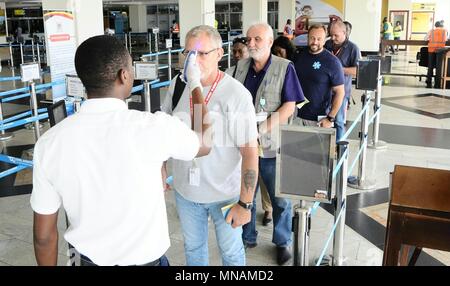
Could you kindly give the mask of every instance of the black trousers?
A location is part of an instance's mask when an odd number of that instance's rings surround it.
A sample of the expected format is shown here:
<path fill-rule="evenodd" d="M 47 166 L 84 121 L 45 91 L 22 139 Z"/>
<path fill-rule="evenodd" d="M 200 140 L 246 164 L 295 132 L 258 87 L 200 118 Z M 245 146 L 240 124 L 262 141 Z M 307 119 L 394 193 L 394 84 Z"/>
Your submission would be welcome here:
<path fill-rule="evenodd" d="M 428 53 L 428 68 L 427 77 L 426 84 L 427 82 L 427 87 L 431 87 L 432 85 L 432 80 L 434 73 L 434 69 L 436 69 L 436 72 L 434 84 L 434 88 L 441 88 L 441 70 L 442 66 L 441 61 L 442 63 L 442 57 L 440 53 Z"/>

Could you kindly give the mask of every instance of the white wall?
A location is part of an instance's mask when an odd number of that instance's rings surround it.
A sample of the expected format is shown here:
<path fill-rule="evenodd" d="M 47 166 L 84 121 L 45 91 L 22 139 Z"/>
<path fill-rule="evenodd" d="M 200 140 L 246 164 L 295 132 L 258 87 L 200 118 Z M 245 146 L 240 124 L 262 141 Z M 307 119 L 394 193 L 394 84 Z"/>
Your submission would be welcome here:
<path fill-rule="evenodd" d="M 179 13 L 180 36 L 180 45 L 184 46 L 185 41 L 185 37 L 188 31 L 192 28 L 199 25 L 209 25 L 214 27 L 215 11 L 215 0 L 179 0 L 179 7 L 180 15 Z"/>
<path fill-rule="evenodd" d="M 268 4 L 266 0 L 242 0 L 243 12 L 243 22 L 242 33 L 245 35 L 249 27 L 253 24 L 257 22 L 267 22 L 268 10 Z M 278 24 L 284 27 L 285 21 Z"/>
<path fill-rule="evenodd" d="M 345 0 L 345 19 L 354 25 L 350 39 L 360 47 L 361 51 L 370 51 L 374 52 L 379 50 L 380 36 L 380 24 L 379 20 L 381 16 L 381 1 L 373 0 Z"/>
<path fill-rule="evenodd" d="M 287 19 L 291 19 L 292 24 L 291 25 L 294 29 L 295 27 L 296 11 L 295 7 L 296 5 L 296 1 L 294 0 L 278 0 L 279 5 L 278 18 L 278 32 L 282 32 L 284 31 L 284 27 L 286 23 Z"/>
<path fill-rule="evenodd" d="M 450 1 L 448 0 L 437 0 L 436 4 L 435 15 L 435 19 L 436 21 L 443 20 L 445 21 L 445 28 L 448 30 L 450 30 Z"/>

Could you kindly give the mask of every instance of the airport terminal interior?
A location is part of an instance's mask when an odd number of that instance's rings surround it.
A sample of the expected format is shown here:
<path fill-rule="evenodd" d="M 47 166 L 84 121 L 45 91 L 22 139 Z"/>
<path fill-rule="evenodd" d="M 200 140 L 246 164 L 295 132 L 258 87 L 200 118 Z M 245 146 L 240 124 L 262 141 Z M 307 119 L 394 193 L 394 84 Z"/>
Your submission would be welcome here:
<path fill-rule="evenodd" d="M 334 182 L 328 191 L 329 201 L 293 196 L 289 197 L 295 209 L 307 210 L 306 222 L 297 216 L 294 222 L 292 251 L 299 251 L 284 266 L 316 265 L 371 266 L 386 265 L 388 228 L 394 238 L 402 241 L 401 264 L 413 260 L 416 266 L 450 266 L 450 47 L 443 48 L 436 72 L 442 76 L 439 86 L 427 87 L 427 65 L 423 63 L 423 52 L 428 43 L 424 39 L 439 20 L 448 31 L 450 24 L 450 1 L 446 0 L 215 0 L 88 0 L 38 0 L 34 1 L 4 0 L 0 3 L 0 155 L 0 218 L 0 266 L 37 266 L 33 245 L 33 211 L 30 205 L 30 197 L 33 187 L 33 148 L 37 138 L 51 128 L 45 109 L 64 97 L 69 115 L 78 109 L 81 99 L 68 93 L 70 67 L 64 62 L 83 40 L 95 35 L 109 34 L 123 42 L 135 62 L 157 63 L 156 77 L 148 98 L 142 80 L 135 80 L 133 94 L 127 101 L 128 108 L 148 112 L 158 111 L 168 89 L 168 83 L 183 67 L 183 51 L 185 36 L 191 27 L 203 24 L 211 25 L 219 31 L 223 41 L 224 56 L 218 65 L 223 71 L 236 63 L 231 49 L 234 38 L 245 37 L 247 28 L 254 22 L 266 22 L 273 28 L 274 38 L 283 36 L 286 20 L 292 18 L 294 35 L 291 41 L 299 50 L 307 46 L 307 35 L 302 32 L 315 23 L 328 25 L 337 19 L 349 22 L 353 25 L 349 39 L 360 47 L 364 61 L 376 61 L 378 69 L 367 84 L 374 87 L 361 87 L 362 82 L 354 78 L 346 122 L 348 147 L 348 157 L 344 164 L 349 176 L 343 175 L 341 185 L 333 169 L 345 162 L 333 151 L 328 155 L 334 160 L 326 179 Z M 264 213 L 259 191 L 257 197 L 256 227 L 259 233 L 257 246 L 245 248 L 246 264 L 250 266 L 277 266 L 276 249 L 272 241 L 273 222 L 262 225 Z M 165 196 L 171 245 L 166 254 L 172 266 L 186 266 L 183 235 L 176 207 L 175 191 L 169 190 Z M 421 195 L 437 194 L 438 198 L 415 199 L 402 205 L 401 195 L 408 197 L 408 189 L 393 197 L 393 187 L 401 189 L 402 178 L 394 179 L 396 166 L 418 167 L 414 172 L 432 172 L 417 181 Z M 67 226 L 63 208 L 59 213 L 58 266 L 71 265 L 69 246 L 63 236 Z M 212 220 L 209 220 L 209 263 L 213 266 L 223 265 Z M 397 21 L 402 25 L 397 44 L 382 41 L 384 17 L 395 26 Z M 405 209 L 413 212 L 418 222 L 407 229 L 404 221 L 402 227 L 392 221 L 395 215 L 406 216 Z M 70 27 L 53 23 L 49 14 L 63 12 L 71 15 Z M 58 36 L 58 29 L 69 29 L 69 42 L 63 47 L 51 42 Z M 39 67 L 40 75 L 24 82 L 25 70 L 33 65 Z M 345 192 L 345 216 L 338 212 L 336 195 Z M 437 208 L 432 210 L 430 203 L 421 210 L 420 201 L 436 202 Z M 36 87 L 35 102 L 29 88 L 33 81 Z M 37 123 L 31 119 L 38 114 L 42 116 Z M 440 189 L 440 195 L 428 188 Z M 134 146 L 125 146 L 121 153 Z M 302 232 L 305 222 L 307 231 Z"/>

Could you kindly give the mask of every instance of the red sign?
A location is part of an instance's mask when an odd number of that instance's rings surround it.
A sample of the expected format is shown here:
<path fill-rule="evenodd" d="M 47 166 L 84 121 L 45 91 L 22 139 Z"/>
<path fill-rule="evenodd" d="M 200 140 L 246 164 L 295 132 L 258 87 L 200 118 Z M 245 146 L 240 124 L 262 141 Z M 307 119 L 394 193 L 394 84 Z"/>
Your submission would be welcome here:
<path fill-rule="evenodd" d="M 69 41 L 70 39 L 70 35 L 68 34 L 58 34 L 56 35 L 51 35 L 50 37 L 50 41 L 55 42 Z"/>

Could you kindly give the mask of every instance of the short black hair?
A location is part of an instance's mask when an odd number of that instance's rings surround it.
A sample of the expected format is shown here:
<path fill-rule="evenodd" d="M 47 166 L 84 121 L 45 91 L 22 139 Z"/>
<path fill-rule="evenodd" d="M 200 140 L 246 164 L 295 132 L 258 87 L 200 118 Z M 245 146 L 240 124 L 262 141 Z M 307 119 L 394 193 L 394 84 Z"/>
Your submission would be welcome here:
<path fill-rule="evenodd" d="M 231 44 L 235 45 L 237 43 L 241 43 L 245 45 L 247 44 L 247 38 L 245 37 L 237 37 L 233 39 L 233 43 Z"/>
<path fill-rule="evenodd" d="M 295 47 L 293 44 L 287 37 L 283 36 L 278 36 L 274 41 L 271 49 L 271 53 L 274 54 L 275 54 L 275 47 L 279 47 L 285 49 L 286 51 L 286 53 L 287 59 L 293 61 L 295 54 Z"/>
<path fill-rule="evenodd" d="M 78 77 L 80 78 L 88 94 L 92 94 L 95 93 L 101 95 L 108 93 L 112 88 L 115 81 L 119 75 L 120 70 L 127 69 L 129 68 L 130 60 L 130 55 L 122 42 L 112 36 L 106 35 L 92 37 L 84 41 L 77 49 L 75 56 L 75 66 Z"/>

